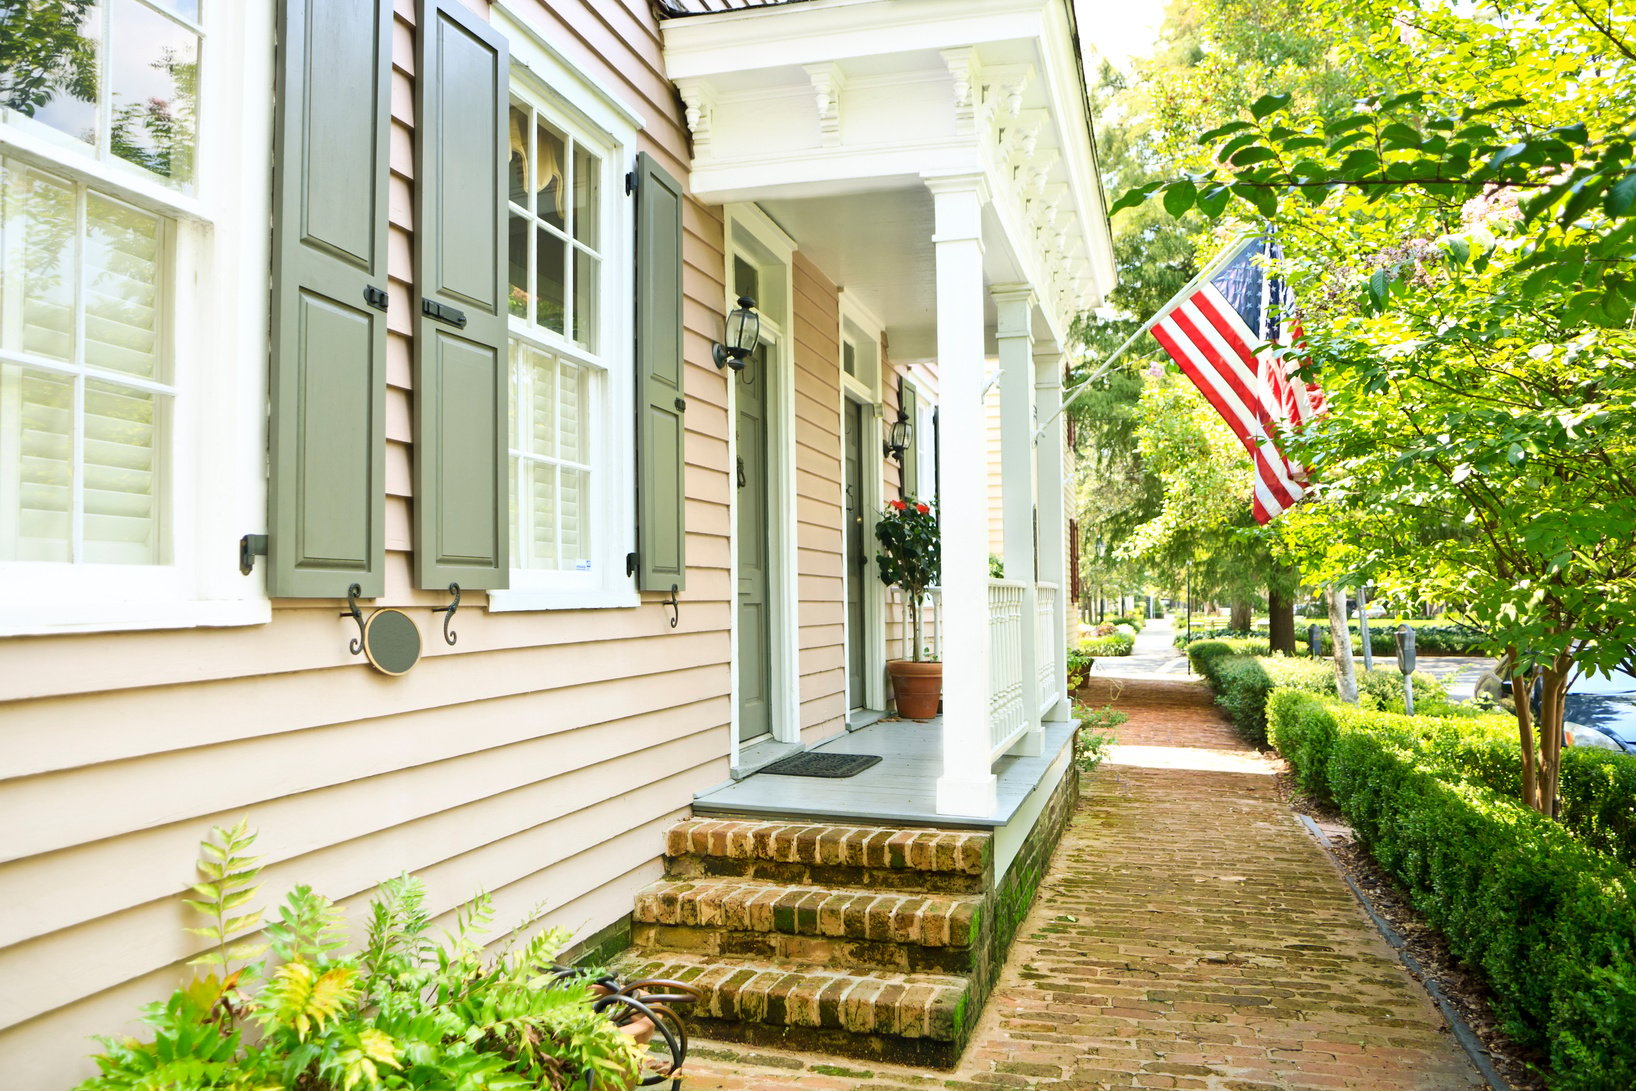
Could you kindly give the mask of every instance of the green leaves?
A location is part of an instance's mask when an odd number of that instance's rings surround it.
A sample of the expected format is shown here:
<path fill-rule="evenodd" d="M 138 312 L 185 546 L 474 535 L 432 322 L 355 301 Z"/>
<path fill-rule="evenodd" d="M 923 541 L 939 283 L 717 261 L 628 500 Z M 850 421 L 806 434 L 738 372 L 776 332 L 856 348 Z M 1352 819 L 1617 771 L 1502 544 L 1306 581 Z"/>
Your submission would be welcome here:
<path fill-rule="evenodd" d="M 1190 180 L 1186 179 L 1169 184 L 1165 189 L 1163 204 L 1167 213 L 1174 217 L 1179 217 L 1193 207 L 1197 194 L 1196 185 Z"/>
<path fill-rule="evenodd" d="M 1265 94 L 1250 105 L 1251 115 L 1258 121 L 1263 119 L 1280 110 L 1287 108 L 1292 97 L 1289 93 Z"/>

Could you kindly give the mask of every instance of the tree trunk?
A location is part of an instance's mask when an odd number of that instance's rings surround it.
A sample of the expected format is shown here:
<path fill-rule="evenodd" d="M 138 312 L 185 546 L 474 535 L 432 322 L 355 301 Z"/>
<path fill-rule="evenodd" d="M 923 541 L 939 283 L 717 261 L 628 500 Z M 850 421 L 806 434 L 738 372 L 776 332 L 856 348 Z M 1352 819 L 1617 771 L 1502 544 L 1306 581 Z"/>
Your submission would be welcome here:
<path fill-rule="evenodd" d="M 1275 590 L 1269 589 L 1268 598 L 1269 622 L 1269 639 L 1271 650 L 1294 656 L 1296 649 L 1296 643 L 1293 596 L 1286 596 Z"/>
<path fill-rule="evenodd" d="M 1247 600 L 1234 599 L 1231 605 L 1229 627 L 1236 632 L 1247 633 L 1251 631 L 1253 618 L 1253 604 Z"/>
<path fill-rule="evenodd" d="M 1572 669 L 1570 656 L 1563 654 L 1556 657 L 1542 672 L 1542 691 L 1539 728 L 1541 760 L 1539 774 L 1539 810 L 1553 819 L 1560 819 L 1559 790 L 1562 746 L 1564 741 L 1564 700 Z"/>
<path fill-rule="evenodd" d="M 1519 737 L 1522 759 L 1522 794 L 1525 805 L 1536 810 L 1541 810 L 1539 790 L 1538 760 L 1530 696 L 1533 671 L 1525 673 L 1513 668 L 1511 675 L 1512 698 L 1518 723 Z M 1507 658 L 1514 665 L 1517 661 L 1517 655 L 1514 649 L 1508 649 Z"/>
<path fill-rule="evenodd" d="M 1344 702 L 1358 704 L 1358 691 L 1350 639 L 1345 613 L 1345 590 L 1336 584 L 1327 593 L 1330 627 L 1334 650 L 1334 659 L 1337 692 Z"/>

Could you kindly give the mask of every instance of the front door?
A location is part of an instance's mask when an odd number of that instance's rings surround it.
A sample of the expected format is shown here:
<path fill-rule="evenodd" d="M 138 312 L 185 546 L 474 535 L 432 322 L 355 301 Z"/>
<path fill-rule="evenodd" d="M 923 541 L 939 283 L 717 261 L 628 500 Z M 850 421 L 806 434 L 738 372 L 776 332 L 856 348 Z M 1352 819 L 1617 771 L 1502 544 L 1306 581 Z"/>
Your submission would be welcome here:
<path fill-rule="evenodd" d="M 864 708 L 867 702 L 866 607 L 866 581 L 869 577 L 866 534 L 868 513 L 865 508 L 863 485 L 863 444 L 864 406 L 848 398 L 844 400 L 843 424 L 844 508 L 846 555 L 846 638 L 849 711 Z"/>
<path fill-rule="evenodd" d="M 751 353 L 746 370 L 733 377 L 736 400 L 736 417 L 738 684 L 739 740 L 744 743 L 771 735 L 771 669 L 770 582 L 768 389 L 767 356 L 764 344 Z"/>

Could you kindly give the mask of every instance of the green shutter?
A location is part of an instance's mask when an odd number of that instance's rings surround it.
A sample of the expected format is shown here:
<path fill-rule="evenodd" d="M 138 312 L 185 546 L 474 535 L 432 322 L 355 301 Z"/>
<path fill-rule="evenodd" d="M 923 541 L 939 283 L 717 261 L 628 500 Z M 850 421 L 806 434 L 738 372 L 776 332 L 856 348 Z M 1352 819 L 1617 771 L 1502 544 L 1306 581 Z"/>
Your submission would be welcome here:
<path fill-rule="evenodd" d="M 505 178 L 509 66 L 507 42 L 458 0 L 421 0 L 418 19 L 416 134 L 414 409 L 414 579 L 420 589 L 438 589 L 455 582 L 468 589 L 502 589 L 508 580 L 510 526 L 507 452 L 508 390 L 506 371 L 507 317 L 504 288 L 507 204 Z"/>
<path fill-rule="evenodd" d="M 918 394 L 915 388 L 906 384 L 902 389 L 902 408 L 913 430 L 911 443 L 904 450 L 900 468 L 901 495 L 906 498 L 917 495 L 919 486 L 918 481 L 918 461 L 921 438 L 918 434 Z"/>
<path fill-rule="evenodd" d="M 668 593 L 673 587 L 685 588 L 684 451 L 685 440 L 682 341 L 682 193 L 680 185 L 645 153 L 638 156 L 636 175 L 637 225 L 636 256 L 636 359 L 638 428 L 638 485 L 637 588 Z"/>
<path fill-rule="evenodd" d="M 384 593 L 384 450 L 388 149 L 391 5 L 380 0 L 280 0 L 275 143 L 269 433 L 270 491 L 268 593 L 286 597 L 346 597 L 349 585 L 358 582 L 366 599 Z"/>

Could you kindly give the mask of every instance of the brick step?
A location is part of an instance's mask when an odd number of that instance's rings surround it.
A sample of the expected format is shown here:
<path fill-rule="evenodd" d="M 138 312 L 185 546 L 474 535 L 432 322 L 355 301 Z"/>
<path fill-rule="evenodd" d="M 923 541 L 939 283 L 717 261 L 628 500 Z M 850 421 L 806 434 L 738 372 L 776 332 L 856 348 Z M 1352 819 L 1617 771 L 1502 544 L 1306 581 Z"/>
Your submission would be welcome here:
<path fill-rule="evenodd" d="M 917 891 L 933 893 L 984 893 L 992 866 L 992 835 L 988 832 L 796 823 L 742 819 L 692 818 L 677 824 L 667 832 L 666 873 L 673 878 L 726 877 L 750 878 L 792 886 L 854 887 L 880 891 Z"/>
<path fill-rule="evenodd" d="M 871 891 L 782 885 L 753 879 L 707 877 L 693 880 L 663 879 L 641 890 L 634 901 L 632 942 L 650 949 L 796 961 L 822 965 L 856 966 L 916 973 L 964 974 L 971 971 L 982 918 L 983 897 L 972 894 L 879 893 Z"/>
<path fill-rule="evenodd" d="M 786 962 L 633 950 L 618 957 L 613 969 L 625 977 L 660 977 L 685 981 L 701 991 L 701 1000 L 692 1007 L 688 1022 L 699 1035 L 707 1038 L 931 1067 L 953 1067 L 969 1034 L 977 1005 L 968 1000 L 969 980 L 960 976 L 861 971 L 853 973 Z"/>

